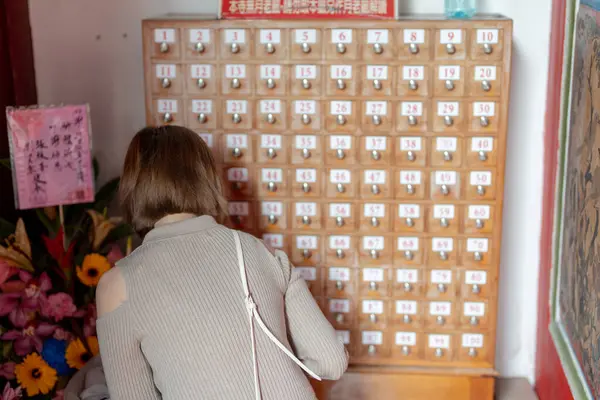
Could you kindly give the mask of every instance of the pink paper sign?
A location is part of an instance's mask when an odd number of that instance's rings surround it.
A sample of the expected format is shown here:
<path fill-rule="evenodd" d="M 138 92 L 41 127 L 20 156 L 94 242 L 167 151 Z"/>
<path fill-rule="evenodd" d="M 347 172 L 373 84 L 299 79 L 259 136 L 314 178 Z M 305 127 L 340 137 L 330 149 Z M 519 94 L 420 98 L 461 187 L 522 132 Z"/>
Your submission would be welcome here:
<path fill-rule="evenodd" d="M 84 105 L 22 109 L 7 108 L 7 117 L 16 205 L 18 209 L 27 209 L 69 204 L 94 202 L 94 186 L 93 169 L 91 161 L 91 132 L 88 106 Z"/>

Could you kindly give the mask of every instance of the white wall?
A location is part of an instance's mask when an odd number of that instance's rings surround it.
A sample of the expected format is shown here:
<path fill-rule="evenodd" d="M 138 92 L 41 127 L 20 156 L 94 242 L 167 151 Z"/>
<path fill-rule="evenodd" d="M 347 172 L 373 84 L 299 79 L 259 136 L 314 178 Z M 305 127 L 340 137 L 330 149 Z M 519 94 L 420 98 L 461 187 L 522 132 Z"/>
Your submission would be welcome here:
<path fill-rule="evenodd" d="M 95 151 L 103 167 L 102 180 L 117 175 L 128 143 L 135 131 L 144 125 L 144 105 L 141 33 L 140 22 L 143 18 L 170 12 L 217 13 L 217 0 L 52 0 L 30 0 L 38 90 L 40 103 L 70 103 L 87 102 L 91 104 Z M 547 70 L 551 0 L 480 0 L 480 9 L 485 12 L 499 12 L 514 19 L 514 56 L 510 117 L 501 276 L 497 367 L 503 376 L 526 376 L 533 381 L 534 367 L 541 198 L 542 192 L 543 124 Z M 409 5 L 401 5 L 402 12 L 434 13 L 442 11 L 442 0 L 412 0 Z"/>

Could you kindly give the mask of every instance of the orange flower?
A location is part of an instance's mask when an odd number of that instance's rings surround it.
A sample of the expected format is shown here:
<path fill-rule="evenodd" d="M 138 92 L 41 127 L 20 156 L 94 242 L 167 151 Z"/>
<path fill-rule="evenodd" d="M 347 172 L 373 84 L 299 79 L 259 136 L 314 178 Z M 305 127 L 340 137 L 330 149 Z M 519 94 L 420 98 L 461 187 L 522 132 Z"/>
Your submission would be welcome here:
<path fill-rule="evenodd" d="M 99 346 L 97 337 L 93 336 L 89 336 L 86 340 L 89 347 L 92 353 L 90 354 L 86 349 L 80 339 L 73 340 L 68 346 L 66 352 L 65 357 L 68 365 L 72 368 L 77 369 L 81 369 L 88 361 L 99 353 Z"/>
<path fill-rule="evenodd" d="M 78 266 L 76 272 L 79 279 L 83 284 L 92 287 L 96 286 L 104 273 L 111 269 L 111 264 L 104 256 L 94 253 L 87 255 L 84 259 L 81 267 Z"/>
<path fill-rule="evenodd" d="M 15 368 L 15 374 L 18 382 L 26 391 L 29 397 L 48 393 L 53 389 L 57 381 L 57 372 L 46 363 L 38 353 L 32 353 L 25 357 L 21 364 L 18 364 Z"/>

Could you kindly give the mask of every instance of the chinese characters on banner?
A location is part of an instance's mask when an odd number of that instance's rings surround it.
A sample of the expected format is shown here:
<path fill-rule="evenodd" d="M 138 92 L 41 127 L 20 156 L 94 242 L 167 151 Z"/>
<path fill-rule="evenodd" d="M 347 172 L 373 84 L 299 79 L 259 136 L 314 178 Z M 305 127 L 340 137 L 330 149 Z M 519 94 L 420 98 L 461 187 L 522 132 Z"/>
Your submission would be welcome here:
<path fill-rule="evenodd" d="M 13 182 L 17 209 L 27 209 L 90 202 L 94 201 L 94 182 L 91 158 L 91 132 L 88 106 L 73 106 L 23 109 L 7 108 L 7 118 L 13 170 Z"/>
<path fill-rule="evenodd" d="M 221 18 L 228 19 L 259 18 L 360 18 L 394 18 L 396 13 L 395 6 L 397 0 L 221 0 Z"/>

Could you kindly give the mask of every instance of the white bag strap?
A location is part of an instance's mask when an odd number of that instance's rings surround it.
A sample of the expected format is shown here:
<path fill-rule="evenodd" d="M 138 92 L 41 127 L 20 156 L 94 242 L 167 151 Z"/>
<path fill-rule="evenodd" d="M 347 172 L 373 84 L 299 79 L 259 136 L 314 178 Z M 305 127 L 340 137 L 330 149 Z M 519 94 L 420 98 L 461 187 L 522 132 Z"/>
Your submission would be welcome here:
<path fill-rule="evenodd" d="M 258 371 L 257 354 L 254 325 L 255 319 L 261 329 L 271 341 L 308 374 L 315 379 L 321 381 L 321 378 L 313 372 L 307 367 L 289 350 L 276 338 L 263 321 L 258 312 L 257 307 L 250 293 L 247 278 L 241 243 L 238 231 L 233 231 L 239 267 L 240 276 L 242 281 L 245 298 L 245 302 L 249 317 L 253 360 L 255 391 L 256 400 L 261 400 L 261 395 Z"/>

